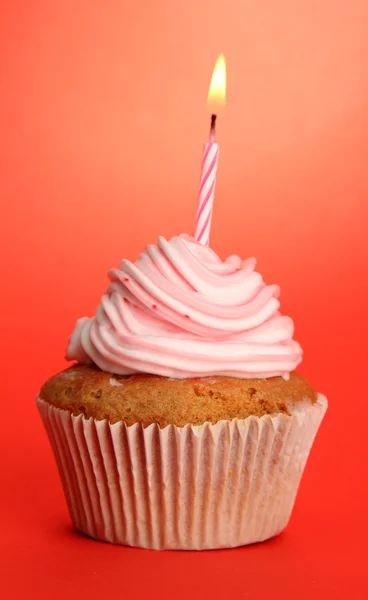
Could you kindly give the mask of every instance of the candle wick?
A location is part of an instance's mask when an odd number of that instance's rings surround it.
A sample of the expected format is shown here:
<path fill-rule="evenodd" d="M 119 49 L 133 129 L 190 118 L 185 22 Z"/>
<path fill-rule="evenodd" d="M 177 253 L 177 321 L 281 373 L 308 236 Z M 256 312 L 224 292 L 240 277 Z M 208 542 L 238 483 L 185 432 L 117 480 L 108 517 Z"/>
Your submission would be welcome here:
<path fill-rule="evenodd" d="M 216 122 L 217 116 L 216 114 L 212 114 L 211 117 L 210 136 L 210 142 L 214 142 L 216 129 Z"/>

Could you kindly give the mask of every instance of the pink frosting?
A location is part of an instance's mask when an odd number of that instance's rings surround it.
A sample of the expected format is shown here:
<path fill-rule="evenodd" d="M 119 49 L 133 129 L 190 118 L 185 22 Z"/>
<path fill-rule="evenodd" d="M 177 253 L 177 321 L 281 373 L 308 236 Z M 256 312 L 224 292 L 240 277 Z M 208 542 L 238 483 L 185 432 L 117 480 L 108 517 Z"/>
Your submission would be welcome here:
<path fill-rule="evenodd" d="M 110 284 L 93 318 L 79 318 L 69 342 L 66 358 L 86 363 L 93 362 L 104 371 L 120 374 L 148 373 L 177 378 L 223 375 L 244 378 L 282 376 L 286 377 L 301 362 L 302 352 L 300 345 L 293 340 L 294 322 L 279 313 L 279 286 L 265 284 L 260 274 L 255 271 L 256 260 L 252 258 L 244 261 L 235 255 L 223 261 L 209 248 L 203 246 L 190 237 L 183 234 L 168 241 L 160 236 L 157 246 L 150 245 L 134 264 L 124 259 L 118 269 L 112 269 L 109 273 Z"/>

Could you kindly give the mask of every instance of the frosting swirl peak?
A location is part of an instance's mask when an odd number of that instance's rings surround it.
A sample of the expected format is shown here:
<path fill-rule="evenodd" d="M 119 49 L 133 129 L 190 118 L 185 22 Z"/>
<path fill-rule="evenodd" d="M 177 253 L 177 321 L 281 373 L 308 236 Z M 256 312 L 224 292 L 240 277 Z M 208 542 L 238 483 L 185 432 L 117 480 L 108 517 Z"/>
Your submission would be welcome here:
<path fill-rule="evenodd" d="M 255 271 L 256 260 L 252 258 L 244 261 L 235 255 L 223 261 L 209 248 L 200 244 L 186 234 L 168 241 L 160 236 L 157 246 L 149 245 L 134 264 L 126 259 L 122 261 L 118 269 L 112 269 L 109 273 L 110 284 L 97 309 L 95 317 L 79 319 L 69 342 L 66 358 L 83 362 L 93 362 L 104 371 L 125 375 L 136 373 L 148 373 L 177 378 L 223 375 L 244 378 L 270 377 L 280 375 L 286 377 L 301 362 L 302 352 L 300 345 L 293 340 L 294 325 L 291 319 L 279 314 L 279 286 L 265 284 L 261 275 Z"/>

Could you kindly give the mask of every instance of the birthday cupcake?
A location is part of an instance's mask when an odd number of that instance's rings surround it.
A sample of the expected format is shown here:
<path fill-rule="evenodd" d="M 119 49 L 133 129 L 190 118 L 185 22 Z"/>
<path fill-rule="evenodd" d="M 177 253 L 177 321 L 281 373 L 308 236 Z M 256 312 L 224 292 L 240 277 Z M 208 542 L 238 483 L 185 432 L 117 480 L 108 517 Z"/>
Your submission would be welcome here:
<path fill-rule="evenodd" d="M 45 382 L 37 402 L 57 461 L 71 517 L 77 530 L 92 537 L 113 543 L 157 549 L 206 549 L 232 547 L 261 541 L 278 534 L 286 527 L 310 449 L 327 407 L 327 399 L 316 393 L 306 380 L 294 371 L 303 356 L 300 345 L 293 339 L 293 320 L 279 313 L 279 287 L 266 284 L 255 270 L 256 260 L 231 256 L 223 262 L 210 248 L 183 234 L 168 241 L 160 237 L 157 246 L 148 246 L 135 263 L 125 260 L 109 273 L 110 284 L 93 318 L 79 319 L 69 342 L 67 358 L 77 363 Z"/>

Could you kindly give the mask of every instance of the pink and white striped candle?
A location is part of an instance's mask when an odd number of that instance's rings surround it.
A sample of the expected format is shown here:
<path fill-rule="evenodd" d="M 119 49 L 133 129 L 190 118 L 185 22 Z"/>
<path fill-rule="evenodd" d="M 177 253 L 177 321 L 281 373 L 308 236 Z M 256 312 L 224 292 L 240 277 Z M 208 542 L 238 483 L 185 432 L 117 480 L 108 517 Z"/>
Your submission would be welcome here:
<path fill-rule="evenodd" d="M 215 140 L 215 136 L 216 114 L 212 114 L 210 135 L 209 142 L 205 144 L 202 165 L 202 171 L 201 175 L 195 231 L 195 240 L 208 247 L 209 241 L 214 198 L 219 151 L 219 147 Z M 208 97 L 209 104 L 213 107 L 219 108 L 224 105 L 226 93 L 226 64 L 224 55 L 220 54 L 215 66 L 211 81 Z"/>
<path fill-rule="evenodd" d="M 211 132 L 209 142 L 205 144 L 202 165 L 202 171 L 201 175 L 196 220 L 195 235 L 195 239 L 204 245 L 209 246 L 209 241 L 214 198 L 219 152 L 219 147 L 215 140 L 215 134 L 214 127 L 215 117 L 213 114 L 211 126 Z"/>

